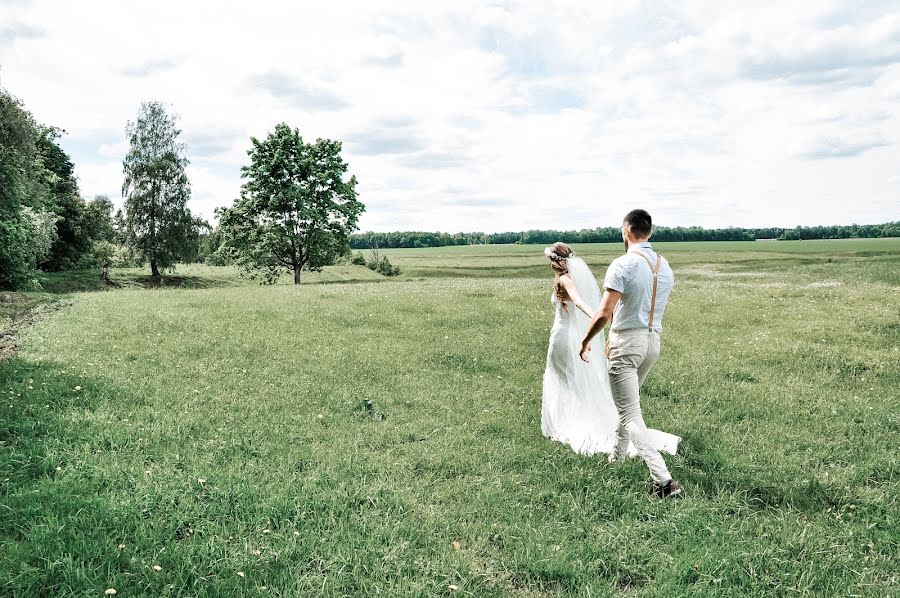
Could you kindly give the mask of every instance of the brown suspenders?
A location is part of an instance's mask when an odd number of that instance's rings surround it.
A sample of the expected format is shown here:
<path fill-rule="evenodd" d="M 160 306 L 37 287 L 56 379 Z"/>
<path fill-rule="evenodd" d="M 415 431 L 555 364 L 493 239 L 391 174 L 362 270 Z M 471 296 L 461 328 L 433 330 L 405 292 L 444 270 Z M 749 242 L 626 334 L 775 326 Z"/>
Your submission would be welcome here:
<path fill-rule="evenodd" d="M 662 256 L 657 253 L 657 259 L 655 267 L 647 255 L 641 251 L 634 252 L 642 256 L 648 264 L 653 275 L 653 283 L 651 301 L 651 305 L 649 317 L 649 323 L 648 327 L 649 331 L 653 331 L 656 297 L 657 297 L 658 275 L 661 265 Z M 609 358 L 610 348 L 609 341 L 607 338 L 606 349 L 606 354 Z"/>
<path fill-rule="evenodd" d="M 657 261 L 655 267 L 647 256 L 647 255 L 640 251 L 637 252 L 643 257 L 650 267 L 653 274 L 653 282 L 651 304 L 648 329 L 652 332 L 653 328 L 655 307 L 657 293 L 658 275 L 661 264 L 662 257 L 657 253 Z"/>

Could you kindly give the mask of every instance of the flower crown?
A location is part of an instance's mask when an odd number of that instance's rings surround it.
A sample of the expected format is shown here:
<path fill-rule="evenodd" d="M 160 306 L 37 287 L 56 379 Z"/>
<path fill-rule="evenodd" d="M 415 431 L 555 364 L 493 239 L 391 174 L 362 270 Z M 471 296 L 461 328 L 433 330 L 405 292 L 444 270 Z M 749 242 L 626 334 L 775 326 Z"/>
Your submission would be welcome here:
<path fill-rule="evenodd" d="M 575 252 L 571 252 L 568 256 L 564 256 L 560 255 L 554 251 L 549 246 L 544 249 L 545 256 L 552 260 L 556 262 L 575 256 Z"/>

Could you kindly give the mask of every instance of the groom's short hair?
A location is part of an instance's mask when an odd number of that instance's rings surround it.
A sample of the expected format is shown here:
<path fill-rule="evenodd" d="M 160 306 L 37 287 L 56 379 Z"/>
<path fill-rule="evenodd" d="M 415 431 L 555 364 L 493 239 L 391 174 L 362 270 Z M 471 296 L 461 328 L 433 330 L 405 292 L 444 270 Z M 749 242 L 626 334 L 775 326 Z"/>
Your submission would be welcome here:
<path fill-rule="evenodd" d="M 623 221 L 623 225 L 629 229 L 632 234 L 639 238 L 649 237 L 652 231 L 652 220 L 650 214 L 646 211 L 642 209 L 635 209 L 626 214 Z"/>

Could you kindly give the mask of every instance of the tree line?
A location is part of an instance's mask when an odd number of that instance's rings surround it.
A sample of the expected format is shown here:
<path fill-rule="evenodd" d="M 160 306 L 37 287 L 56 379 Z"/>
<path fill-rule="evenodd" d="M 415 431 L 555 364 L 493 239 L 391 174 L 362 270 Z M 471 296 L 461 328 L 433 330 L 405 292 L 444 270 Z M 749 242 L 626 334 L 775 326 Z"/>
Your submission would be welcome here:
<path fill-rule="evenodd" d="M 118 236 L 111 200 L 102 196 L 88 202 L 80 196 L 72 162 L 56 142 L 63 130 L 39 124 L 17 99 L 0 88 L 0 288 L 23 288 L 33 282 L 38 269 L 48 271 L 96 266 L 96 251 L 104 243 L 113 244 Z"/>
<path fill-rule="evenodd" d="M 341 157 L 341 142 L 325 139 L 305 143 L 298 130 L 282 122 L 262 141 L 251 137 L 250 164 L 242 168 L 241 194 L 231 207 L 216 209 L 220 225 L 214 228 L 187 208 L 192 191 L 187 172 L 189 162 L 176 115 L 160 102 L 143 102 L 136 120 L 125 125 L 129 148 L 123 160 L 122 209 L 115 212 L 110 198 L 101 195 L 89 201 L 81 197 L 72 161 L 57 142 L 64 130 L 39 124 L 19 100 L 0 87 L 0 289 L 39 289 L 41 272 L 74 269 L 101 269 L 108 283 L 108 266 L 149 266 L 152 278 L 182 262 L 233 263 L 250 276 L 271 284 L 285 268 L 299 285 L 302 270 L 317 270 L 350 253 L 349 238 L 364 207 L 357 197 L 355 176 L 347 176 L 348 165 Z"/>
<path fill-rule="evenodd" d="M 0 89 L 0 289 L 39 289 L 39 273 L 66 270 L 98 269 L 104 266 L 139 266 L 149 262 L 153 276 L 160 276 L 160 269 L 174 266 L 175 262 L 196 260 L 199 255 L 199 241 L 202 231 L 211 229 L 208 223 L 192 215 L 185 205 L 191 193 L 185 171 L 187 162 L 177 141 L 178 133 L 173 120 L 159 103 L 145 103 L 136 122 L 125 125 L 131 147 L 123 162 L 123 208 L 114 212 L 114 203 L 106 195 L 87 200 L 81 196 L 71 159 L 57 142 L 65 130 L 39 123 L 20 101 L 4 89 Z"/>
<path fill-rule="evenodd" d="M 621 229 L 617 227 L 601 227 L 574 231 L 544 230 L 532 230 L 521 232 L 479 233 L 397 232 L 378 233 L 370 232 L 353 234 L 350 239 L 351 249 L 382 248 L 409 248 L 485 244 L 549 244 L 559 241 L 570 243 L 621 243 Z M 772 227 L 766 228 L 732 228 L 708 229 L 700 227 L 654 227 L 653 240 L 664 242 L 695 241 L 751 241 L 763 239 L 794 240 L 893 237 L 900 237 L 900 222 L 891 222 L 885 224 L 865 225 L 798 227 L 790 229 Z"/>

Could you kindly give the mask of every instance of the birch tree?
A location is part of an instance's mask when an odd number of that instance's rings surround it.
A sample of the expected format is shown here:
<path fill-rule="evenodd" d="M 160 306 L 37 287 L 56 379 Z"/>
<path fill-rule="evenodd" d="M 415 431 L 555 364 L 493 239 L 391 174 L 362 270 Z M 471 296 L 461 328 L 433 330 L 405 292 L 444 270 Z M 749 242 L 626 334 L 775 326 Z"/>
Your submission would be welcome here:
<path fill-rule="evenodd" d="M 177 125 L 177 117 L 169 113 L 161 102 L 143 102 L 136 122 L 128 122 L 126 130 L 131 148 L 123 161 L 124 181 L 122 191 L 125 202 L 125 235 L 127 243 L 150 264 L 152 275 L 159 278 L 161 269 L 170 267 L 190 253 L 191 244 L 198 238 L 197 223 L 186 206 L 192 190 L 185 170 L 189 162 L 185 155 L 185 146 L 180 140 L 181 131 Z"/>

